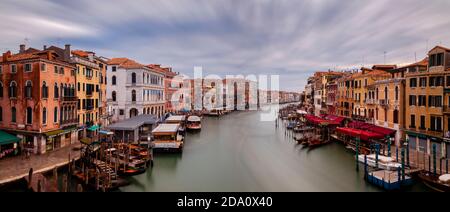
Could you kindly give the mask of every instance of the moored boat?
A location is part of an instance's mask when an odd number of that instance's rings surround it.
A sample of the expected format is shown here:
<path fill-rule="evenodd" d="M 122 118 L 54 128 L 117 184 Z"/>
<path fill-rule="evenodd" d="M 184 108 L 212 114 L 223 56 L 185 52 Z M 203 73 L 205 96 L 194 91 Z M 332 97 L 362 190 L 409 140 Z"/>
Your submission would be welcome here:
<path fill-rule="evenodd" d="M 152 133 L 154 137 L 153 145 L 153 149 L 156 150 L 174 151 L 181 152 L 183 148 L 184 142 L 184 138 L 181 132 L 180 131 L 180 125 L 178 124 L 161 124 L 153 130 Z"/>
<path fill-rule="evenodd" d="M 427 171 L 423 171 L 418 173 L 418 177 L 422 180 L 425 185 L 434 190 L 440 192 L 450 192 L 450 174 L 445 174 L 440 176 L 438 175 L 434 175 L 434 174 Z"/>
<path fill-rule="evenodd" d="M 186 126 L 188 130 L 201 130 L 201 118 L 197 116 L 189 116 L 187 120 L 187 122 Z"/>
<path fill-rule="evenodd" d="M 402 167 L 401 163 L 397 163 L 393 158 L 380 155 L 378 157 L 378 163 L 377 165 L 376 159 L 376 155 L 374 154 L 369 154 L 371 155 L 367 155 L 367 165 L 371 167 L 378 168 L 391 171 L 395 171 Z M 358 161 L 361 163 L 364 163 L 365 159 L 365 155 L 359 155 L 358 157 Z"/>

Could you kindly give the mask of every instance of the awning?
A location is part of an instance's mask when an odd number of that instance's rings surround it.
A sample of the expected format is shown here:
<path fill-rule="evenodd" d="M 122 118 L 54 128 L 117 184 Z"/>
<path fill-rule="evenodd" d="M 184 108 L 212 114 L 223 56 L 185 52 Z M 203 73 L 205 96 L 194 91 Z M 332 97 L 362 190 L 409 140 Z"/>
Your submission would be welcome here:
<path fill-rule="evenodd" d="M 0 145 L 4 145 L 13 143 L 17 143 L 21 141 L 21 139 L 17 137 L 7 133 L 3 131 L 0 131 Z"/>
<path fill-rule="evenodd" d="M 114 132 L 104 130 L 100 130 L 99 133 L 99 134 L 108 135 L 114 135 Z"/>
<path fill-rule="evenodd" d="M 81 140 L 80 138 L 80 143 L 87 145 L 90 145 L 92 142 L 93 141 L 89 138 L 82 138 Z"/>
<path fill-rule="evenodd" d="M 99 129 L 100 127 L 98 125 L 94 125 L 90 127 L 87 129 L 90 131 L 95 131 Z"/>
<path fill-rule="evenodd" d="M 65 130 L 54 130 L 56 131 L 52 131 L 44 133 L 46 136 L 46 137 L 51 138 L 56 137 L 65 133 L 67 131 Z"/>
<path fill-rule="evenodd" d="M 379 140 L 384 139 L 384 135 L 368 131 L 352 128 L 337 128 L 336 131 L 346 135 L 354 137 L 358 137 L 362 140 L 366 141 L 375 140 Z"/>
<path fill-rule="evenodd" d="M 349 124 L 350 129 L 351 128 L 359 129 L 361 130 L 374 132 L 380 134 L 381 134 L 385 137 L 387 136 L 391 137 L 395 136 L 396 130 L 394 130 L 387 128 L 381 127 L 376 125 L 363 122 L 359 121 L 354 121 Z"/>

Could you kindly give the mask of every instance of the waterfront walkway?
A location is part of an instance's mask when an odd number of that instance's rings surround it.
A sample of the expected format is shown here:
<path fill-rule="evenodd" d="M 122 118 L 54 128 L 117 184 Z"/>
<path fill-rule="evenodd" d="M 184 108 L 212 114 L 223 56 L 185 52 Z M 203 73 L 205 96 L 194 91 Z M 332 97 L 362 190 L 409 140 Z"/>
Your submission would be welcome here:
<path fill-rule="evenodd" d="M 62 148 L 52 152 L 41 155 L 31 155 L 28 159 L 23 156 L 18 156 L 10 158 L 7 158 L 0 160 L 0 185 L 18 180 L 28 175 L 30 168 L 33 168 L 34 173 L 40 173 L 49 171 L 54 169 L 54 168 L 63 166 L 69 164 L 69 152 L 71 159 L 79 159 L 80 155 L 80 151 L 78 150 L 81 144 L 73 144 Z"/>

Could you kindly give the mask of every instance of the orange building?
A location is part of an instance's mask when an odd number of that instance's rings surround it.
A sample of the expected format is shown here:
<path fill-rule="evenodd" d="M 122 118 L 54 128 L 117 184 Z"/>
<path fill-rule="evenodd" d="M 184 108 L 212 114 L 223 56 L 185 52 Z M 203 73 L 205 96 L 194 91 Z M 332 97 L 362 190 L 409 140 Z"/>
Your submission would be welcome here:
<path fill-rule="evenodd" d="M 75 92 L 75 67 L 70 64 L 70 45 L 66 45 L 64 51 L 60 53 L 48 49 L 44 46 L 43 50 L 31 48 L 25 49 L 25 45 L 21 45 L 19 53 L 13 54 L 9 51 L 3 54 L 0 58 L 0 129 L 10 133 L 22 139 L 22 142 L 18 145 L 20 149 L 27 148 L 32 149 L 34 153 L 41 154 L 68 145 L 77 141 L 77 98 Z"/>

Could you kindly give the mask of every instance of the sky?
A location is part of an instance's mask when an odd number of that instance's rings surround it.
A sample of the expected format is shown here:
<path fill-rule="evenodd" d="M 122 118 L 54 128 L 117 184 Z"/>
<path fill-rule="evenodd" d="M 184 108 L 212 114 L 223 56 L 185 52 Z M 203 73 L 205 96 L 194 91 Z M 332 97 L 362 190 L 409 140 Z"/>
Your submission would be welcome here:
<path fill-rule="evenodd" d="M 450 1 L 446 0 L 286 0 L 99 0 L 88 0 L 0 0 L 0 50 L 17 52 L 21 42 L 36 49 L 43 46 L 71 44 L 72 48 L 93 51 L 98 55 L 110 58 L 117 57 L 127 57 L 144 64 L 160 64 L 173 67 L 174 71 L 193 76 L 194 66 L 202 66 L 204 74 L 229 75 L 259 75 L 263 74 L 280 76 L 280 90 L 303 91 L 306 83 L 306 79 L 316 71 L 353 69 L 374 64 L 403 64 L 415 62 L 424 58 L 427 51 L 436 45 L 450 46 Z"/>

